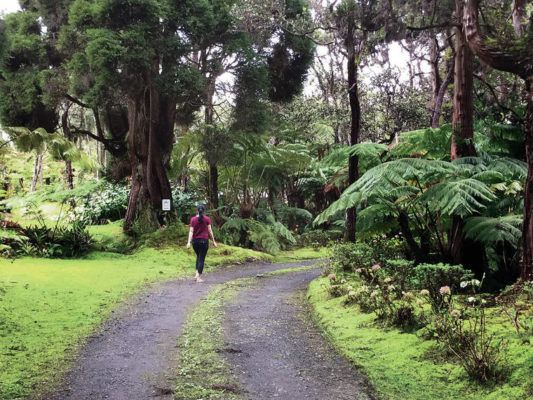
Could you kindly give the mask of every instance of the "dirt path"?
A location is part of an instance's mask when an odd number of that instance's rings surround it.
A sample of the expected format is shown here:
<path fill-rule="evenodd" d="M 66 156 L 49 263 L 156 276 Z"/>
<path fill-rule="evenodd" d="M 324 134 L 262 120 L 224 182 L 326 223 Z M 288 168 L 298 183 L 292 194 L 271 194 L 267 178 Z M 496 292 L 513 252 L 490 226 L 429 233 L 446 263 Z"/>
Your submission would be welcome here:
<path fill-rule="evenodd" d="M 280 399 L 287 400 L 367 400 L 373 398 L 364 378 L 343 358 L 338 355 L 325 340 L 312 322 L 303 298 L 308 283 L 318 275 L 317 269 L 273 277 L 263 278 L 258 285 L 242 292 L 226 309 L 224 328 L 227 347 L 232 350 L 225 355 L 246 393 L 246 398 L 253 400 Z"/>
<path fill-rule="evenodd" d="M 224 269 L 207 275 L 206 283 L 199 285 L 194 283 L 192 279 L 173 281 L 152 286 L 143 293 L 130 301 L 113 315 L 100 331 L 89 339 L 76 360 L 72 370 L 68 373 L 60 390 L 53 394 L 46 394 L 43 398 L 47 400 L 101 400 L 105 399 L 120 400 L 172 399 L 171 391 L 174 385 L 174 374 L 176 351 L 176 340 L 180 333 L 190 308 L 204 297 L 213 285 L 244 277 L 254 276 L 261 273 L 298 266 L 309 265 L 314 262 L 298 262 L 300 263 L 278 264 L 254 263 Z"/>

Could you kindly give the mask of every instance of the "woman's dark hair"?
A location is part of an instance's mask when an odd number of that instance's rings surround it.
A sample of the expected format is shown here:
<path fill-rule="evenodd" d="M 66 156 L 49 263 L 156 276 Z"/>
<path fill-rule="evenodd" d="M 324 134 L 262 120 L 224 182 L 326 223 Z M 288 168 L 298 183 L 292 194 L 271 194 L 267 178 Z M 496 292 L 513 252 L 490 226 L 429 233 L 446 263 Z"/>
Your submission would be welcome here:
<path fill-rule="evenodd" d="M 205 211 L 205 206 L 203 205 L 198 205 L 197 208 L 198 214 L 198 218 L 199 222 L 203 222 L 203 219 Z"/>

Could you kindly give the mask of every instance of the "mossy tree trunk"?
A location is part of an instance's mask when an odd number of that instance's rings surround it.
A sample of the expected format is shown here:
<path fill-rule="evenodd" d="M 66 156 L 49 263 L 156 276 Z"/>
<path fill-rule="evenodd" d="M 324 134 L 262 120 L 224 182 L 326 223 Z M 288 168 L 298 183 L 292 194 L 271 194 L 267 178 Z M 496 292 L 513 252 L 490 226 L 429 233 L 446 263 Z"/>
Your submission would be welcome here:
<path fill-rule="evenodd" d="M 128 140 L 130 156 L 132 182 L 128 206 L 124 226 L 126 231 L 130 231 L 137 216 L 142 214 L 149 215 L 154 224 L 162 224 L 162 199 L 171 199 L 171 188 L 167 173 L 167 168 L 173 144 L 173 130 L 175 118 L 176 101 L 160 91 L 153 79 L 156 73 L 145 73 L 143 88 L 137 93 L 132 93 L 129 97 L 128 101 L 129 133 Z"/>

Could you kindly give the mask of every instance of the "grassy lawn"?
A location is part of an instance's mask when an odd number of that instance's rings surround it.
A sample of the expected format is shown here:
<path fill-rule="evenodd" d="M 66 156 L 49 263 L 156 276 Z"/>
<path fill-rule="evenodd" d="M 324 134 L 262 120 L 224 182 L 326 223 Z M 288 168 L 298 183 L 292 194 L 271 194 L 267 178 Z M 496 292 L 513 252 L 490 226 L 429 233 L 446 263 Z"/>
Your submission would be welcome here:
<path fill-rule="evenodd" d="M 76 348 L 106 317 L 116 303 L 140 288 L 143 284 L 193 274 L 193 252 L 176 247 L 157 250 L 146 247 L 131 255 L 123 255 L 108 253 L 92 253 L 86 259 L 66 260 L 25 258 L 12 261 L 0 259 L 0 400 L 21 398 L 46 385 L 50 385 L 67 368 L 69 356 L 75 354 Z M 249 250 L 221 245 L 209 252 L 207 271 L 213 266 L 254 259 L 271 260 L 270 256 Z M 105 236 L 113 226 L 102 229 Z"/>
<path fill-rule="evenodd" d="M 370 379 L 381 398 L 393 400 L 431 400 L 436 399 L 487 400 L 522 400 L 533 397 L 533 346 L 520 343 L 514 336 L 510 327 L 499 324 L 493 327 L 509 337 L 508 360 L 512 370 L 507 383 L 484 387 L 468 380 L 466 374 L 460 366 L 452 363 L 436 363 L 426 356 L 431 349 L 433 342 L 421 339 L 414 334 L 404 333 L 394 329 L 386 330 L 376 327 L 373 322 L 375 315 L 361 313 L 356 306 L 344 307 L 342 298 L 330 298 L 325 289 L 326 279 L 321 278 L 312 282 L 309 288 L 308 295 L 316 317 L 326 333 L 338 350 L 359 366 Z"/>

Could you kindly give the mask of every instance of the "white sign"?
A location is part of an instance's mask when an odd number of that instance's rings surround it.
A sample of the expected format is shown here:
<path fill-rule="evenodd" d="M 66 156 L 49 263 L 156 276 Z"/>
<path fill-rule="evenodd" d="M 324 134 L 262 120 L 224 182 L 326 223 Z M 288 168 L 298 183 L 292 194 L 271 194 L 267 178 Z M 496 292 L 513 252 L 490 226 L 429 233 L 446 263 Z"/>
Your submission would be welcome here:
<path fill-rule="evenodd" d="M 163 199 L 162 202 L 162 210 L 165 211 L 170 211 L 171 209 L 171 200 L 169 199 Z"/>

